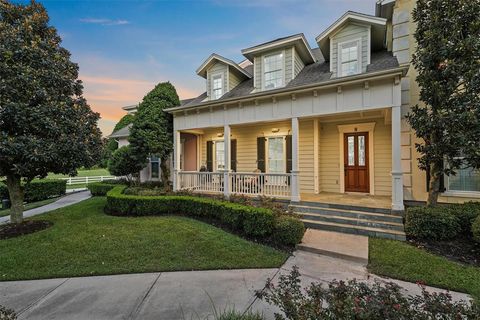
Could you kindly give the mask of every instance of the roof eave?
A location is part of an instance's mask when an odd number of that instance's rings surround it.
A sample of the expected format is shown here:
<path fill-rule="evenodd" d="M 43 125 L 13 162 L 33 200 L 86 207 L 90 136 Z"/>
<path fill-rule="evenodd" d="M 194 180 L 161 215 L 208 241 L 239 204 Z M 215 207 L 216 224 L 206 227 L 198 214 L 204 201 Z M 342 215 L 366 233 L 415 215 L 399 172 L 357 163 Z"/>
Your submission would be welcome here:
<path fill-rule="evenodd" d="M 247 78 L 251 78 L 253 76 L 249 73 L 232 61 L 214 53 L 209 56 L 196 71 L 197 75 L 206 78 L 206 70 L 211 62 L 211 61 L 215 59 L 221 62 L 233 67 Z"/>
<path fill-rule="evenodd" d="M 231 99 L 220 100 L 214 104 L 212 101 L 204 102 L 196 105 L 185 107 L 177 107 L 166 109 L 164 110 L 170 113 L 210 106 L 223 105 L 234 102 L 239 102 L 245 100 L 253 100 L 258 98 L 265 97 L 292 92 L 307 90 L 311 88 L 319 88 L 346 83 L 348 84 L 367 80 L 368 79 L 385 76 L 393 76 L 397 74 L 403 76 L 407 74 L 410 65 L 403 65 L 398 67 L 386 70 L 372 72 L 346 77 L 332 79 L 328 81 L 320 82 L 294 87 L 286 87 L 278 89 L 259 92 L 242 97 L 230 98 Z"/>

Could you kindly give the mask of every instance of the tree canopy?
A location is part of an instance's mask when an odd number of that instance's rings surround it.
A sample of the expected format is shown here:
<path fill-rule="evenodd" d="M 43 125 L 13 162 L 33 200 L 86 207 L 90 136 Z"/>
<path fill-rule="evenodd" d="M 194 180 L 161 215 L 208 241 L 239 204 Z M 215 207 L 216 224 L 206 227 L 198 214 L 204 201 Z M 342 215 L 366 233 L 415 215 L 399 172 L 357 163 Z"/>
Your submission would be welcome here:
<path fill-rule="evenodd" d="M 413 58 L 413 64 L 418 72 L 417 81 L 420 87 L 420 99 L 423 104 L 414 106 L 407 116 L 408 121 L 422 142 L 415 145 L 420 154 L 419 167 L 423 170 L 427 170 L 430 178 L 428 205 L 436 205 L 440 188 L 440 180 L 443 174 L 448 175 L 455 174 L 456 170 L 466 166 L 476 168 L 480 168 L 480 17 L 480 0 L 418 0 L 412 17 L 417 24 L 415 36 L 418 45 Z"/>
<path fill-rule="evenodd" d="M 29 181 L 37 177 L 43 178 L 50 172 L 74 175 L 79 167 L 93 165 L 98 161 L 101 153 L 101 133 L 97 125 L 99 114 L 92 111 L 82 95 L 83 86 L 78 77 L 78 65 L 70 61 L 70 53 L 61 46 L 61 39 L 58 35 L 56 29 L 49 25 L 49 18 L 44 6 L 34 1 L 27 5 L 15 4 L 0 0 L 0 176 L 6 176 L 12 205 L 11 221 L 18 223 L 22 221 L 23 204 L 23 188 L 20 180 Z"/>
<path fill-rule="evenodd" d="M 174 86 L 169 81 L 157 84 L 154 89 L 147 94 L 139 105 L 133 121 L 132 127 L 130 131 L 129 141 L 131 145 L 133 154 L 139 162 L 146 166 L 149 156 L 154 155 L 160 158 L 161 162 L 162 176 L 162 181 L 168 181 L 169 174 L 166 162 L 173 150 L 173 116 L 164 111 L 167 108 L 179 106 L 180 102 Z"/>

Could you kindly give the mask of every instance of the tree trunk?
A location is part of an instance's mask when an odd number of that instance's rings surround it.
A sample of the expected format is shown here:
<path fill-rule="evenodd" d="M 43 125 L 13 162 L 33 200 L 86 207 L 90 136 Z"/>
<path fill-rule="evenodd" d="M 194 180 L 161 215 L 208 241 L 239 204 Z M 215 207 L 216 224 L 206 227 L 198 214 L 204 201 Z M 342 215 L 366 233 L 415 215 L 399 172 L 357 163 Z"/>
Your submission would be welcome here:
<path fill-rule="evenodd" d="M 437 205 L 440 189 L 441 165 L 433 163 L 430 166 L 430 170 L 429 175 L 430 173 L 429 186 L 429 192 L 427 202 L 427 207 L 433 207 Z"/>
<path fill-rule="evenodd" d="M 161 173 L 161 179 L 163 183 L 166 187 L 170 185 L 169 180 L 170 171 L 168 167 L 168 158 L 164 159 L 161 159 L 160 165 Z"/>
<path fill-rule="evenodd" d="M 24 194 L 24 190 L 21 184 L 21 177 L 16 175 L 7 175 L 7 186 L 11 203 L 11 207 L 10 222 L 12 223 L 19 224 L 23 222 L 23 208 Z"/>

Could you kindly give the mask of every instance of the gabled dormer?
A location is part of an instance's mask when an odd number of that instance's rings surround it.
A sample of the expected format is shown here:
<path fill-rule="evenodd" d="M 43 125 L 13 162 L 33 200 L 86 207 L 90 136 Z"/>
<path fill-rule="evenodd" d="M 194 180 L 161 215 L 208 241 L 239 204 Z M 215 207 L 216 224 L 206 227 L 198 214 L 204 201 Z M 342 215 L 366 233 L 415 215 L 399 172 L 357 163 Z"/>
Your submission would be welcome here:
<path fill-rule="evenodd" d="M 275 40 L 242 50 L 242 54 L 253 63 L 254 75 L 254 87 L 255 92 L 280 88 L 285 86 L 300 73 L 304 66 L 315 62 L 316 60 L 304 35 L 302 34 L 297 34 L 288 37 L 280 38 Z"/>
<path fill-rule="evenodd" d="M 324 57 L 330 64 L 330 70 L 332 73 L 332 77 L 344 77 L 366 72 L 371 58 L 371 53 L 385 48 L 386 25 L 387 19 L 358 13 L 349 11 L 319 35 L 316 39 Z"/>
<path fill-rule="evenodd" d="M 233 61 L 216 54 L 211 54 L 197 70 L 198 75 L 206 79 L 206 84 L 207 100 L 214 100 L 218 99 L 234 88 L 243 81 L 252 77 L 252 75 Z"/>

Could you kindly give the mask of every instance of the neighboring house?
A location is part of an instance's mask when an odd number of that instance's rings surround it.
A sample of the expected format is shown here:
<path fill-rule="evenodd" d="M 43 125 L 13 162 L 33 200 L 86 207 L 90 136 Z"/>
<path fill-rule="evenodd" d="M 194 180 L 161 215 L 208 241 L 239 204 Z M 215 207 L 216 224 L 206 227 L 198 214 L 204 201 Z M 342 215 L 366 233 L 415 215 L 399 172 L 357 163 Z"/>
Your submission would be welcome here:
<path fill-rule="evenodd" d="M 373 199 L 391 199 L 391 210 L 404 211 L 404 200 L 425 201 L 427 194 L 425 173 L 418 169 L 415 145 L 417 139 L 404 118 L 410 107 L 419 102 L 419 89 L 410 62 L 415 43 L 413 33 L 415 26 L 411 19 L 411 12 L 415 4 L 414 0 L 386 0 L 377 2 L 375 16 L 353 12 L 347 12 L 315 38 L 316 44 L 311 46 L 303 34 L 296 34 L 253 46 L 242 50 L 246 60 L 240 63 L 212 53 L 195 72 L 205 79 L 206 92 L 193 99 L 183 100 L 180 106 L 166 110 L 174 115 L 174 188 L 205 192 L 232 194 L 263 195 L 296 201 L 316 199 L 315 195 L 364 194 Z M 455 202 L 480 196 L 480 183 L 476 171 L 464 169 L 455 177 L 445 178 L 445 191 L 439 201 Z M 112 136 L 121 139 L 125 133 L 115 132 Z"/>

